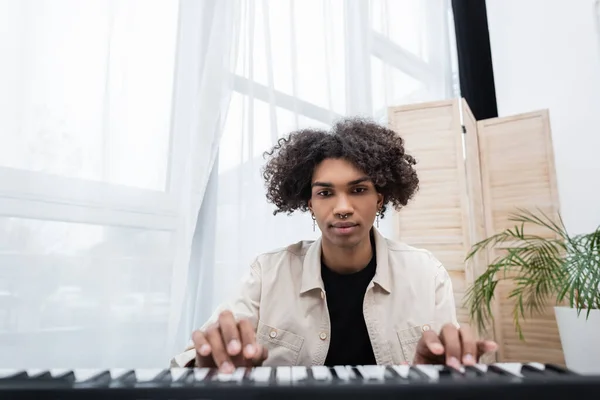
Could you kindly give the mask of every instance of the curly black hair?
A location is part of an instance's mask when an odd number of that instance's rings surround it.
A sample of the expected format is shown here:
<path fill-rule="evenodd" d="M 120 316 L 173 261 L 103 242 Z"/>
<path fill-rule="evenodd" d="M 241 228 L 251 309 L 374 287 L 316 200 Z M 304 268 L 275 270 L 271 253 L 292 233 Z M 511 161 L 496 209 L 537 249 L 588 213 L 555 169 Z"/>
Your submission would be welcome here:
<path fill-rule="evenodd" d="M 277 207 L 273 214 L 284 212 L 290 214 L 297 210 L 308 211 L 308 202 L 311 197 L 311 182 L 314 168 L 324 160 L 330 158 L 347 160 L 371 178 L 377 191 L 383 195 L 383 208 L 379 211 L 382 218 L 387 204 L 391 203 L 397 209 L 405 206 L 418 189 L 419 181 L 414 166 L 417 160 L 405 153 L 404 140 L 394 131 L 367 119 L 357 118 L 348 118 L 335 123 L 330 132 L 317 129 L 304 129 L 293 132 L 286 137 L 279 139 L 277 143 L 271 150 L 264 153 L 265 157 L 270 157 L 265 166 L 262 174 L 266 184 L 268 201 Z"/>

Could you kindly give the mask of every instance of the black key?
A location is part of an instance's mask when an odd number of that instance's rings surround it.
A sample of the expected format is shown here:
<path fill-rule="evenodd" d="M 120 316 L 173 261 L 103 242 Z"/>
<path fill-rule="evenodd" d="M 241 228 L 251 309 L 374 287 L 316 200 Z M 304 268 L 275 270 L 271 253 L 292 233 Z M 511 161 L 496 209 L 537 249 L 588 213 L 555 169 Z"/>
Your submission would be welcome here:
<path fill-rule="evenodd" d="M 555 374 L 557 375 L 576 376 L 580 375 L 575 372 L 567 369 L 561 366 L 553 364 L 545 364 L 545 370 L 549 373 Z"/>
<path fill-rule="evenodd" d="M 111 376 L 108 370 L 97 371 L 91 374 L 86 373 L 84 374 L 78 374 L 77 370 L 74 371 L 75 379 L 75 384 L 78 386 L 108 386 L 111 381 Z"/>
<path fill-rule="evenodd" d="M 480 379 L 485 378 L 485 372 L 478 368 L 474 366 L 465 366 L 463 376 L 467 379 Z"/>
<path fill-rule="evenodd" d="M 14 371 L 7 373 L 3 376 L 0 376 L 0 383 L 4 381 L 17 380 L 29 379 L 29 376 L 26 371 L 22 370 L 14 370 Z"/>
<path fill-rule="evenodd" d="M 30 379 L 39 380 L 50 380 L 54 379 L 54 378 L 50 372 L 50 371 L 45 370 L 47 371 L 41 371 L 38 373 L 34 375 L 30 376 Z"/>
<path fill-rule="evenodd" d="M 537 378 L 544 377 L 545 375 L 544 371 L 527 364 L 523 364 L 521 367 L 521 374 L 526 378 Z"/>
<path fill-rule="evenodd" d="M 441 367 L 438 372 L 439 374 L 439 379 L 442 380 L 460 380 L 464 379 L 464 377 L 462 373 L 458 370 L 452 367 L 446 366 Z"/>

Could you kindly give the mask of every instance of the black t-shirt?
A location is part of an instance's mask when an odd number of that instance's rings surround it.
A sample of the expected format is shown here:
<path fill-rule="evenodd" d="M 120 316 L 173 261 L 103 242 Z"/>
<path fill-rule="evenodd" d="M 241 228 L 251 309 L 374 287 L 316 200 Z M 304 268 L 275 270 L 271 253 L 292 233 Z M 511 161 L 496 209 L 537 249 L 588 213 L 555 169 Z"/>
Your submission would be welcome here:
<path fill-rule="evenodd" d="M 345 365 L 372 365 L 376 364 L 374 355 L 363 314 L 363 303 L 366 290 L 376 271 L 376 260 L 375 251 L 373 245 L 373 257 L 365 268 L 355 273 L 347 274 L 340 274 L 330 270 L 322 261 L 321 272 L 325 290 L 331 325 L 330 344 L 325 362 L 326 366 Z"/>

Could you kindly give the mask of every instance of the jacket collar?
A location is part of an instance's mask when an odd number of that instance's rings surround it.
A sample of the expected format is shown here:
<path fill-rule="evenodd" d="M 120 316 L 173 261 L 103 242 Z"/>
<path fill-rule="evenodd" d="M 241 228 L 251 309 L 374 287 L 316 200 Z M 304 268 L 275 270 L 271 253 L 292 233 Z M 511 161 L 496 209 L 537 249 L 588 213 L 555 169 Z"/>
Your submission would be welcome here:
<path fill-rule="evenodd" d="M 321 272 L 322 238 L 321 237 L 310 245 L 304 258 L 303 264 L 302 279 L 300 293 L 302 294 L 315 289 L 319 289 L 324 290 Z M 377 229 L 373 228 L 376 253 L 376 273 L 372 281 L 389 294 L 391 291 L 389 257 L 389 251 L 386 238 L 381 235 Z"/>

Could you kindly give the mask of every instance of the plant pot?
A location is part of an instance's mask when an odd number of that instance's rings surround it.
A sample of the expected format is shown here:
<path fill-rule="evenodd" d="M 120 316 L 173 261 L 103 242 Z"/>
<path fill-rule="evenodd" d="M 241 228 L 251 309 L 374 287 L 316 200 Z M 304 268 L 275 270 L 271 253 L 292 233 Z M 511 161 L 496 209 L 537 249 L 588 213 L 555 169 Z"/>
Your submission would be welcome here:
<path fill-rule="evenodd" d="M 577 316 L 577 310 L 569 307 L 554 307 L 556 319 L 563 351 L 567 368 L 579 373 L 586 374 L 596 374 L 600 373 L 600 310 L 597 309 L 591 310 L 589 317 L 586 320 L 587 310 L 583 310 Z"/>

